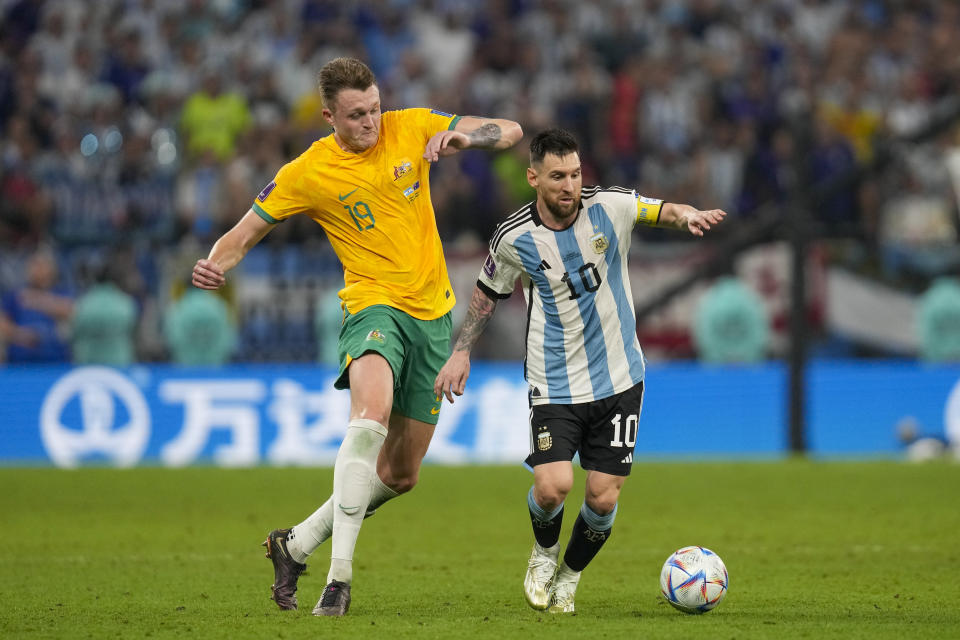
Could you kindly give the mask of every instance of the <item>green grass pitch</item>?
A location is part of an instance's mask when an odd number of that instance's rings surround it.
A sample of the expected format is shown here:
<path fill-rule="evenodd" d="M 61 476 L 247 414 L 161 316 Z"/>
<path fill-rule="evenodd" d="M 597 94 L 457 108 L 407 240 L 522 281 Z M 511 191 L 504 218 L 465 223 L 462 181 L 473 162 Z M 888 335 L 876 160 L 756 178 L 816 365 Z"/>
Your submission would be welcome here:
<path fill-rule="evenodd" d="M 295 524 L 326 498 L 332 483 L 331 469 L 160 469 L 110 470 L 0 469 L 0 514 L 5 540 L 0 555 L 0 638 L 315 638 L 319 637 L 452 638 L 912 638 L 960 638 L 960 464 L 911 465 L 894 462 L 787 462 L 718 463 L 637 463 L 624 489 L 612 538 L 580 580 L 576 615 L 556 616 L 528 609 L 522 596 L 522 579 L 532 539 L 524 496 L 533 477 L 520 467 L 424 467 L 419 487 L 365 522 L 356 552 L 352 611 L 343 619 L 319 619 L 309 615 L 325 584 L 329 545 L 315 553 L 299 589 L 300 611 L 280 612 L 268 598 L 273 572 L 259 545 L 270 528 Z M 672 550 L 693 543 L 719 552 L 730 572 L 730 589 L 722 605 L 704 616 L 689 616 L 675 611 L 658 596 L 658 569 Z M 563 541 L 582 499 L 582 472 L 578 471 L 575 490 L 568 499 Z"/>

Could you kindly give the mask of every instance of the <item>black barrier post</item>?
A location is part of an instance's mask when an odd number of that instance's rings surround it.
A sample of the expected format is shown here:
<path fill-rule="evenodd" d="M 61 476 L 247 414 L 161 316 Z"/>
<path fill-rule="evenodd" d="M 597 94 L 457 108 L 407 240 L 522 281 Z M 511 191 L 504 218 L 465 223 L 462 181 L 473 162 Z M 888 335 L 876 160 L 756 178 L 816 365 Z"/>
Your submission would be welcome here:
<path fill-rule="evenodd" d="M 806 278 L 806 252 L 814 223 L 811 213 L 811 172 L 810 153 L 813 147 L 812 114 L 807 113 L 799 117 L 791 127 L 794 149 L 793 165 L 788 188 L 791 204 L 786 212 L 786 224 L 791 255 L 790 283 L 789 358 L 789 409 L 788 440 L 791 453 L 801 455 L 806 452 L 806 375 L 808 346 Z"/>
<path fill-rule="evenodd" d="M 789 431 L 788 435 L 790 451 L 795 454 L 803 454 L 806 450 L 806 424 L 805 417 L 806 387 L 807 345 L 806 309 L 806 262 L 807 232 L 805 228 L 809 222 L 807 210 L 801 206 L 791 207 L 789 215 L 791 230 L 790 244 L 791 256 L 790 315 L 789 384 Z"/>

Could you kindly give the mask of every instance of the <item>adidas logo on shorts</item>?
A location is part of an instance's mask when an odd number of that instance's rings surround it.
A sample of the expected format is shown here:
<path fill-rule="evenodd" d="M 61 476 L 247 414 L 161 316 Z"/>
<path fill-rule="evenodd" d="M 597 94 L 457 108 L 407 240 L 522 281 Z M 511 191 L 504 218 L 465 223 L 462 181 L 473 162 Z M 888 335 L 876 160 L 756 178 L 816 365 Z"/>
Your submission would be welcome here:
<path fill-rule="evenodd" d="M 621 459 L 621 463 L 625 464 L 632 463 L 633 461 L 633 455 L 631 451 L 622 461 Z"/>

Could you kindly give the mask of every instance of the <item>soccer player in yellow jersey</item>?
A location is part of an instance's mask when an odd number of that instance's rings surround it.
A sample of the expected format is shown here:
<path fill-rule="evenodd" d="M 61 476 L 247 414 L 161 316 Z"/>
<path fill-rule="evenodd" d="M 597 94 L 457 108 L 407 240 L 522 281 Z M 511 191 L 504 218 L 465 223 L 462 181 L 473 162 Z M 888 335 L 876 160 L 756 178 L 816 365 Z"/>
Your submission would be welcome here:
<path fill-rule="evenodd" d="M 276 571 L 271 595 L 280 609 L 296 609 L 297 580 L 308 557 L 326 538 L 332 537 L 331 562 L 325 591 L 313 611 L 314 615 L 341 616 L 350 608 L 353 552 L 363 518 L 383 503 L 415 486 L 420 466 L 434 432 L 441 403 L 432 385 L 448 354 L 451 334 L 450 311 L 456 301 L 448 277 L 429 192 L 429 163 L 467 148 L 507 149 L 522 138 L 521 126 L 510 120 L 451 115 L 427 108 L 381 112 L 379 90 L 373 73 L 359 60 L 338 57 L 321 68 L 319 83 L 324 104 L 323 115 L 335 130 L 285 166 L 261 192 L 246 215 L 215 243 L 208 257 L 195 263 L 193 285 L 212 290 L 224 285 L 226 273 L 279 222 L 293 215 L 306 214 L 323 227 L 344 268 L 345 286 L 339 293 L 345 313 L 338 344 L 341 374 L 334 386 L 351 391 L 350 421 L 335 463 L 332 497 L 296 527 L 271 531 L 264 544 Z"/>

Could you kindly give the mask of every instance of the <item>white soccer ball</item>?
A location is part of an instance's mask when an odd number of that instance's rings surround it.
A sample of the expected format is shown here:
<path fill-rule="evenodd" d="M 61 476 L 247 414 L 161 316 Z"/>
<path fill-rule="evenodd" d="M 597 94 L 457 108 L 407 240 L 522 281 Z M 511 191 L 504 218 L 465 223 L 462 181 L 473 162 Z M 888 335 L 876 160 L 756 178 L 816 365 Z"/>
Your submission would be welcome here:
<path fill-rule="evenodd" d="M 726 594 L 729 582 L 727 569 L 718 555 L 708 549 L 696 545 L 682 548 L 671 554 L 662 567 L 660 578 L 660 587 L 662 595 L 673 606 L 683 612 L 694 614 L 704 613 L 713 609 L 719 604 Z"/>

